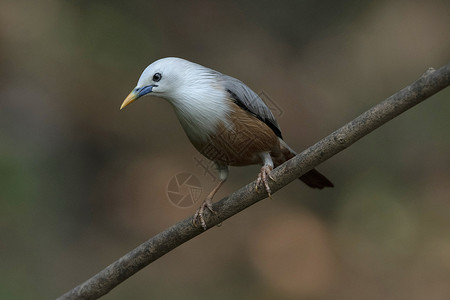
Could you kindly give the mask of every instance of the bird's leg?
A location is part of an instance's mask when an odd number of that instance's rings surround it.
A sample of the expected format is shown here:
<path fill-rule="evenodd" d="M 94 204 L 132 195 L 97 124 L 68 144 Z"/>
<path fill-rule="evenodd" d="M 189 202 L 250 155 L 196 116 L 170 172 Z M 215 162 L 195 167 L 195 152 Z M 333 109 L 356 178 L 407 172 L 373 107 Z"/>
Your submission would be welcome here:
<path fill-rule="evenodd" d="M 227 166 L 223 166 L 216 163 L 219 173 L 219 183 L 214 188 L 208 195 L 204 201 L 194 215 L 193 219 L 193 223 L 196 227 L 197 225 L 197 220 L 199 220 L 202 227 L 205 231 L 207 229 L 205 220 L 204 219 L 204 212 L 206 208 L 210 210 L 213 214 L 217 213 L 213 210 L 212 205 L 212 200 L 214 196 L 226 180 L 228 176 L 228 168 Z"/>
<path fill-rule="evenodd" d="M 219 181 L 218 185 L 211 191 L 199 208 L 194 215 L 193 220 L 194 225 L 197 225 L 197 219 L 199 220 L 202 227 L 206 230 L 206 223 L 203 216 L 205 209 L 209 209 L 212 213 L 216 214 L 212 207 L 212 199 L 216 193 L 225 181 Z"/>
<path fill-rule="evenodd" d="M 273 169 L 273 162 L 269 152 L 264 152 L 260 154 L 260 155 L 263 161 L 263 165 L 259 174 L 258 175 L 256 183 L 255 189 L 258 190 L 258 186 L 262 183 L 269 197 L 271 198 L 271 190 L 268 183 L 268 178 L 269 178 L 274 181 L 276 181 L 271 177 L 270 173 Z"/>

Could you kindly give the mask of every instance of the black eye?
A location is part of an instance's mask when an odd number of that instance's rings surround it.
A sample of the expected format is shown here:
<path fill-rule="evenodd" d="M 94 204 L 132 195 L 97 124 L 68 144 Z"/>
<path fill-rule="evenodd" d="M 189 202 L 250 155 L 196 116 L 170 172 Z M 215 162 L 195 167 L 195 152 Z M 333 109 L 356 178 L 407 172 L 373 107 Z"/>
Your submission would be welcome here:
<path fill-rule="evenodd" d="M 156 82 L 160 81 L 162 77 L 163 76 L 159 73 L 155 73 L 153 76 L 153 81 Z"/>

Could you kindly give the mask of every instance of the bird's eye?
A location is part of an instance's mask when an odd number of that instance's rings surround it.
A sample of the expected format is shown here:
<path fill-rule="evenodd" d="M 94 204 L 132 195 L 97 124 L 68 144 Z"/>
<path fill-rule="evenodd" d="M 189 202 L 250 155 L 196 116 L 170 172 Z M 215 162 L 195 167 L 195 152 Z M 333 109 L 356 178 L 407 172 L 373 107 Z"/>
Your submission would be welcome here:
<path fill-rule="evenodd" d="M 155 73 L 153 76 L 153 81 L 156 82 L 160 81 L 162 77 L 163 76 L 159 73 Z"/>

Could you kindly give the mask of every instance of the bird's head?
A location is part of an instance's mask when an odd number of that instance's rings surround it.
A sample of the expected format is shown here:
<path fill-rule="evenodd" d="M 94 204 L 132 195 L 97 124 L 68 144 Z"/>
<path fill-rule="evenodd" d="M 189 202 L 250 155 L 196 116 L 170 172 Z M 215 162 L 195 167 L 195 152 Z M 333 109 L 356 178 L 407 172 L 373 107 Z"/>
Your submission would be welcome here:
<path fill-rule="evenodd" d="M 198 78 L 202 78 L 204 73 L 208 69 L 196 64 L 180 58 L 170 57 L 157 60 L 148 66 L 144 71 L 138 81 L 137 85 L 126 98 L 119 109 L 122 109 L 137 99 L 148 94 L 171 100 L 176 99 L 183 98 L 183 95 L 192 94 L 191 90 L 193 86 L 199 88 L 198 82 Z"/>
<path fill-rule="evenodd" d="M 126 98 L 119 109 L 122 109 L 140 97 L 150 94 L 161 97 L 169 95 L 176 85 L 179 77 L 177 73 L 177 68 L 174 63 L 174 58 L 164 58 L 154 62 L 147 67 L 139 78 L 137 85 Z"/>

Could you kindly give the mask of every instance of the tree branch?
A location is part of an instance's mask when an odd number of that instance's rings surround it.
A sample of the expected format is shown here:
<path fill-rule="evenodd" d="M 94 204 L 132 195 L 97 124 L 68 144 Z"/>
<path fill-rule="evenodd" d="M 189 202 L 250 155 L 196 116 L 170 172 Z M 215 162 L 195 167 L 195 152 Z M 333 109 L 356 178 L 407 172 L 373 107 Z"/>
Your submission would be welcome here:
<path fill-rule="evenodd" d="M 272 171 L 271 176 L 276 180 L 270 185 L 271 191 L 275 192 L 321 163 L 344 149 L 385 123 L 417 104 L 450 85 L 450 64 L 448 64 L 437 70 L 431 68 L 416 81 L 370 109 L 342 127 L 304 151 Z M 59 299 L 95 299 L 102 296 L 143 268 L 185 242 L 204 232 L 202 228 L 193 226 L 191 216 L 158 234 L 131 251 L 85 282 L 58 298 Z M 255 190 L 255 182 L 254 181 L 213 205 L 216 214 L 205 213 L 205 219 L 209 229 L 266 197 L 264 189 Z"/>

